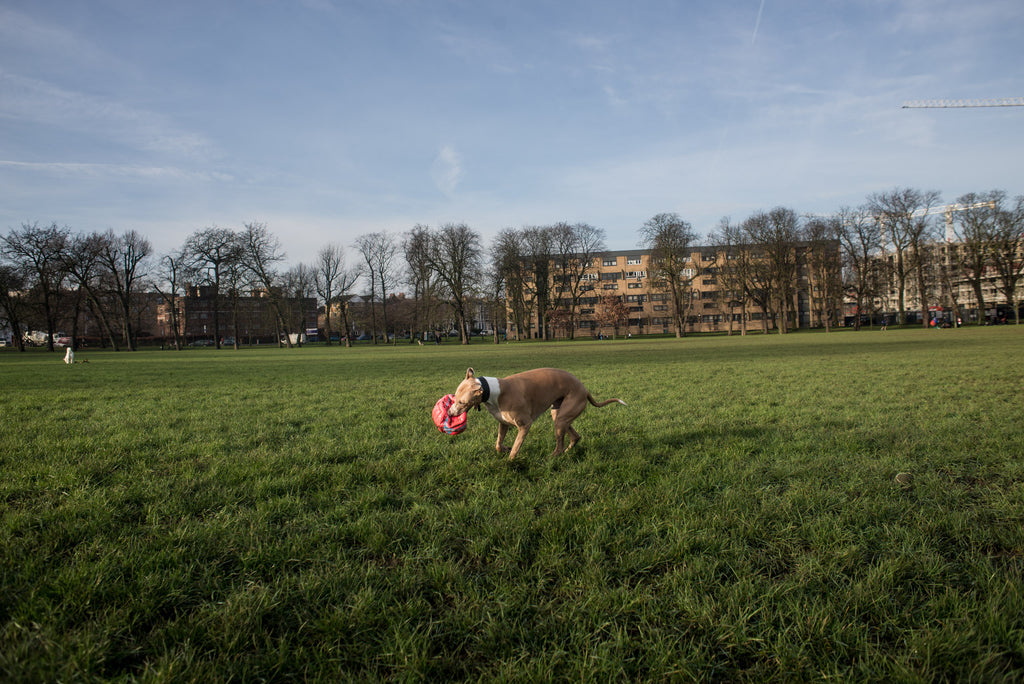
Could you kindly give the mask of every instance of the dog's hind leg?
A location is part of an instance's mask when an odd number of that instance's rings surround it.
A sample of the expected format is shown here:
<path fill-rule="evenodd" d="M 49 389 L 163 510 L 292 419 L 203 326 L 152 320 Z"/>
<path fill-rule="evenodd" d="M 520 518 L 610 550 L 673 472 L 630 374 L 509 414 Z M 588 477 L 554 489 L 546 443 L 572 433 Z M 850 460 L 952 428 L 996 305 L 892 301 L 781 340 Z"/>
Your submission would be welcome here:
<path fill-rule="evenodd" d="M 580 441 L 581 437 L 571 424 L 567 427 L 570 434 L 570 440 L 567 449 L 571 449 Z"/>
<path fill-rule="evenodd" d="M 572 419 L 566 420 L 564 419 L 555 421 L 554 429 L 556 440 L 556 446 L 554 451 L 552 452 L 551 457 L 555 457 L 572 448 L 580 441 L 581 437 L 577 431 L 572 426 Z M 568 446 L 565 445 L 565 438 L 568 434 L 569 440 Z"/>
<path fill-rule="evenodd" d="M 585 410 L 587 402 L 585 397 L 569 395 L 558 402 L 558 407 L 552 409 L 556 441 L 556 446 L 552 456 L 556 456 L 571 448 L 577 444 L 581 438 L 579 434 L 573 427 L 573 423 Z M 566 434 L 570 437 L 568 447 L 564 446 Z"/>
<path fill-rule="evenodd" d="M 575 416 L 567 420 L 559 421 L 559 415 L 566 416 L 566 412 L 561 410 L 562 400 L 558 400 L 551 408 L 551 416 L 553 421 L 556 440 L 556 447 L 551 456 L 556 456 L 573 447 L 579 441 L 580 435 L 572 428 L 572 420 L 574 420 Z M 570 436 L 568 448 L 564 446 L 564 440 L 567 432 Z"/>

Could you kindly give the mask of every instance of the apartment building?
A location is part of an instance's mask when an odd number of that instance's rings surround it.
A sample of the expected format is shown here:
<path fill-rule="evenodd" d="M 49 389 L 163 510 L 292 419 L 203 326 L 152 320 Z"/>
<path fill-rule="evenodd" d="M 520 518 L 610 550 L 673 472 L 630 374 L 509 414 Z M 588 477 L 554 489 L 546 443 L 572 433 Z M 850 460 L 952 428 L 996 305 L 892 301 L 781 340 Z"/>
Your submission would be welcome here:
<path fill-rule="evenodd" d="M 621 250 L 598 253 L 583 274 L 583 290 L 575 315 L 566 315 L 572 305 L 569 297 L 557 294 L 547 317 L 548 338 L 587 337 L 676 333 L 673 298 L 655 276 L 651 252 L 647 250 Z M 694 247 L 686 272 L 688 301 L 683 304 L 683 333 L 702 332 L 734 332 L 771 329 L 777 324 L 776 316 L 748 297 L 742 297 L 724 286 L 723 269 L 728 267 L 730 255 L 723 247 Z M 823 326 L 823 310 L 816 296 L 820 288 L 808 267 L 809 246 L 794 246 L 798 266 L 793 298 L 789 308 L 789 328 Z M 524 336 L 534 339 L 543 337 L 536 304 L 532 309 Z M 557 273 L 550 276 L 549 289 L 558 294 Z M 838 243 L 830 243 L 827 248 L 834 251 L 838 261 Z M 832 320 L 840 319 L 838 302 L 832 314 Z M 510 315 L 508 328 L 511 332 L 515 327 Z"/>
<path fill-rule="evenodd" d="M 907 323 L 921 322 L 922 310 L 927 306 L 929 319 L 952 322 L 955 316 L 962 323 L 1013 322 L 1013 304 L 1007 299 L 1000 275 L 994 267 L 986 266 L 980 278 L 981 302 L 970 274 L 961 264 L 964 247 L 961 243 L 947 240 L 928 244 L 921 250 L 924 264 L 923 292 L 909 255 L 905 257 L 907 274 L 904 285 L 904 304 Z M 896 253 L 886 251 L 879 256 L 884 281 L 874 305 L 879 312 L 893 320 L 899 308 L 899 284 L 896 272 Z M 1014 301 L 1019 308 L 1024 304 L 1024 276 L 1016 283 Z M 1024 254 L 1017 254 L 1017 263 L 1024 263 Z"/>

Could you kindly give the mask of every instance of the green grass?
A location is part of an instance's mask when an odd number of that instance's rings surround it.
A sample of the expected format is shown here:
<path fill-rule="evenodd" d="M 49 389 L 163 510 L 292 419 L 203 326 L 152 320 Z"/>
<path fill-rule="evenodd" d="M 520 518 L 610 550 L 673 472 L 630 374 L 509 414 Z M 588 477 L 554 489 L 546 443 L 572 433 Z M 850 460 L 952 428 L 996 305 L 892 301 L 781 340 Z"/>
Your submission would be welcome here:
<path fill-rule="evenodd" d="M 665 340 L 419 347 L 82 352 L 73 368 L 47 353 L 0 353 L 0 679 L 12 681 L 418 680 L 723 680 L 1019 681 L 1024 678 L 1024 332 L 1006 327 Z M 549 364 L 577 373 L 597 398 L 620 397 L 630 405 L 591 408 L 576 422 L 582 444 L 554 460 L 550 419 L 539 420 L 514 465 L 493 450 L 497 424 L 484 412 L 472 412 L 468 431 L 454 438 L 439 434 L 429 419 L 434 401 L 457 385 L 467 366 L 494 377 Z M 901 471 L 915 476 L 906 489 L 892 480 Z"/>

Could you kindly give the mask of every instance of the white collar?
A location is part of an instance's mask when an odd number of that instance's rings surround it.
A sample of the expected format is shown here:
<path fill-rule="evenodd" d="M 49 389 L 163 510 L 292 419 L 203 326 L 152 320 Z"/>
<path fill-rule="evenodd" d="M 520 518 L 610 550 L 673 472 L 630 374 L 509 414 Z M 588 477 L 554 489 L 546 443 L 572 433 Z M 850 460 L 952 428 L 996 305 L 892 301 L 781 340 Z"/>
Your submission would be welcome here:
<path fill-rule="evenodd" d="M 494 377 L 490 377 L 482 376 L 477 379 L 485 396 L 483 403 L 488 406 L 497 409 L 498 405 L 498 399 L 500 392 L 500 387 L 498 379 Z"/>

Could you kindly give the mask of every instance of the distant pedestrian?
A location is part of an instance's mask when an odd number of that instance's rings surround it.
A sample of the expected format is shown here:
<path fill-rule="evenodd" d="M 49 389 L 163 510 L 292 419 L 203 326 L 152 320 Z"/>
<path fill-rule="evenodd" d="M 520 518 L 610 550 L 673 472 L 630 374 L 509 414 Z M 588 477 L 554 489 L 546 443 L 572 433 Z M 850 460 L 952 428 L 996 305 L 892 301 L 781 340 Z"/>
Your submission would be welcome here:
<path fill-rule="evenodd" d="M 74 363 L 74 352 L 71 346 L 68 346 L 63 360 L 65 364 L 69 364 L 69 365 Z"/>
<path fill-rule="evenodd" d="M 881 331 L 886 331 L 888 322 L 887 317 L 883 317 L 881 324 Z"/>

